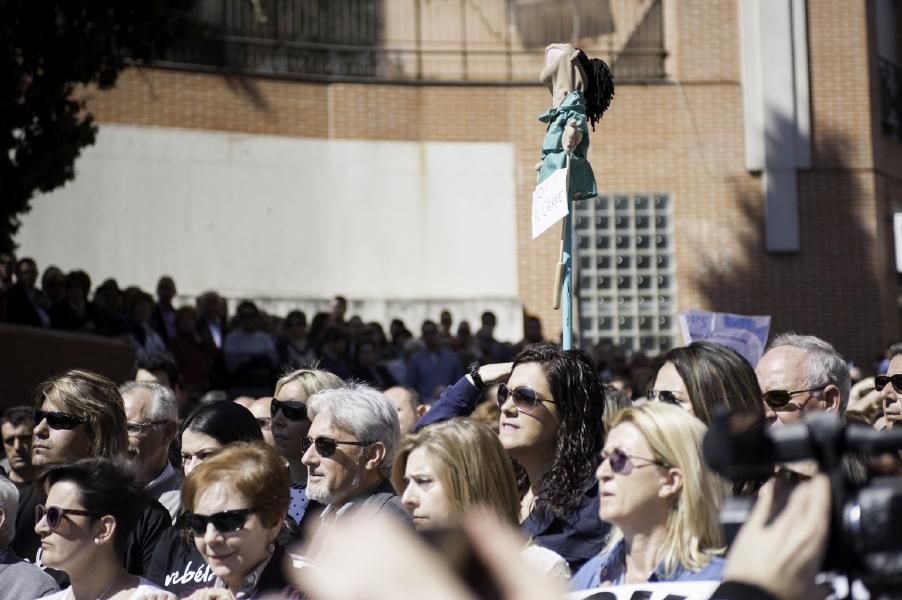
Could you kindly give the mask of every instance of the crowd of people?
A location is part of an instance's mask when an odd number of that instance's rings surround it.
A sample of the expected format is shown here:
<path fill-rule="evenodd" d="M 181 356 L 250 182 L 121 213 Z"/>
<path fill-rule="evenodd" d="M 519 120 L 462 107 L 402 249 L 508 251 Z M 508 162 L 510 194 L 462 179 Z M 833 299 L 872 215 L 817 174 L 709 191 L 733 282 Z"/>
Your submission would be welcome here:
<path fill-rule="evenodd" d="M 544 341 L 537 320 L 527 318 L 523 341 L 509 345 L 493 339 L 494 317 L 487 312 L 474 339 L 451 333 L 451 315 L 423 323 L 418 340 L 399 324 L 386 339 L 380 326 L 345 317 L 347 302 L 336 297 L 331 312 L 316 316 L 308 334 L 304 313 L 292 312 L 279 322 L 243 301 L 231 323 L 217 293 L 202 294 L 195 306 L 174 308 L 175 284 L 161 277 L 156 298 L 103 282 L 89 304 L 84 276 L 60 273 L 64 294 L 51 304 L 53 280 L 46 269 L 39 289 L 35 261 L 20 259 L 4 295 L 7 321 L 39 327 L 78 323 L 77 331 L 129 336 L 137 358 L 132 380 L 117 383 L 101 374 L 76 368 L 52 377 L 0 418 L 7 477 L 0 480 L 0 597 L 7 598 L 367 598 L 554 598 L 564 593 L 626 584 L 712 582 L 711 598 L 799 598 L 813 589 L 829 530 L 830 483 L 807 464 L 780 464 L 772 476 L 725 481 L 702 461 L 703 437 L 721 411 L 740 412 L 769 427 L 781 427 L 816 412 L 877 429 L 893 429 L 902 417 L 902 345 L 893 346 L 876 378 L 862 378 L 826 340 L 788 332 L 775 336 L 756 366 L 729 348 L 703 341 L 676 348 L 653 360 L 604 343 L 589 354 Z M 758 497 L 755 509 L 731 546 L 719 522 L 720 507 L 729 497 Z M 876 457 L 883 475 L 902 473 L 899 453 Z M 783 559 L 773 563 L 760 559 L 764 549 Z M 24 300 L 38 318 L 22 320 Z M 858 458 L 860 470 L 868 471 L 869 458 Z"/>

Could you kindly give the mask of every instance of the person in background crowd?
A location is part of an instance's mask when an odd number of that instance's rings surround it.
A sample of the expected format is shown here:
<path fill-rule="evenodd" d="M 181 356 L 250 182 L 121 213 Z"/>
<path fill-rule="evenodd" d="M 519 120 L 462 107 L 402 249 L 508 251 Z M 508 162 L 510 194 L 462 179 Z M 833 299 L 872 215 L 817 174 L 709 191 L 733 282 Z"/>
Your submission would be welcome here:
<path fill-rule="evenodd" d="M 168 388 L 158 383 L 131 381 L 120 387 L 127 419 L 128 442 L 128 458 L 140 483 L 144 486 L 144 491 L 163 505 L 169 512 L 174 523 L 180 507 L 181 477 L 169 461 L 169 448 L 176 436 L 178 425 L 178 411 L 174 393 Z"/>
<path fill-rule="evenodd" d="M 712 422 L 716 409 L 723 407 L 730 411 L 744 411 L 763 416 L 761 393 L 754 370 L 743 357 L 731 349 L 716 343 L 701 341 L 692 343 L 687 346 L 675 348 L 666 353 L 664 363 L 658 372 L 652 389 L 648 394 L 648 399 L 674 404 L 694 415 L 707 425 Z"/>
<path fill-rule="evenodd" d="M 43 382 L 37 387 L 34 398 L 35 426 L 33 431 L 32 464 L 40 470 L 57 465 L 68 465 L 82 458 L 97 457 L 123 460 L 128 448 L 126 418 L 121 395 L 112 381 L 98 374 L 83 370 L 72 370 Z M 126 570 L 135 575 L 143 574 L 159 537 L 171 524 L 171 517 L 165 508 L 143 493 L 135 506 L 140 515 L 138 523 L 124 545 L 115 546 L 123 551 Z M 13 548 L 18 555 L 39 565 L 42 557 L 41 541 L 34 529 L 34 512 L 44 493 L 37 481 L 21 491 Z M 65 573 L 51 573 L 63 587 L 67 584 Z"/>
<path fill-rule="evenodd" d="M 260 330 L 260 314 L 254 302 L 245 301 L 239 304 L 237 311 L 239 327 L 228 334 L 223 345 L 223 354 L 231 387 L 235 393 L 241 392 L 256 397 L 268 393 L 278 366 L 278 357 L 272 338 Z"/>
<path fill-rule="evenodd" d="M 468 321 L 464 320 L 458 324 L 456 339 L 456 344 L 459 360 L 462 365 L 469 365 L 481 358 L 476 341 L 472 335 L 470 326 Z"/>
<path fill-rule="evenodd" d="M 216 291 L 208 291 L 197 297 L 198 331 L 204 338 L 209 340 L 216 349 L 221 350 L 228 331 L 226 317 L 222 310 L 223 300 Z"/>
<path fill-rule="evenodd" d="M 397 410 L 400 426 L 400 433 L 404 435 L 411 432 L 419 418 L 425 414 L 428 409 L 428 405 L 423 404 L 420 396 L 414 388 L 407 386 L 396 386 L 388 388 L 384 393 L 392 402 Z"/>
<path fill-rule="evenodd" d="M 604 388 L 605 404 L 603 416 L 603 424 L 605 435 L 609 432 L 613 425 L 614 420 L 622 410 L 629 407 L 633 404 L 631 399 L 622 391 L 610 385 L 605 384 Z"/>
<path fill-rule="evenodd" d="M 326 506 L 320 517 L 320 526 L 311 543 L 311 559 L 327 541 L 330 530 L 338 521 L 364 519 L 380 513 L 394 514 L 409 522 L 410 517 L 402 506 L 389 481 L 394 453 L 400 436 L 397 412 L 391 402 L 383 394 L 363 385 L 323 390 L 312 396 L 307 403 L 307 411 L 312 423 L 303 443 L 304 453 L 301 461 L 308 467 L 307 494 L 309 498 Z"/>
<path fill-rule="evenodd" d="M 10 252 L 0 252 L 0 289 L 7 289 L 14 284 L 14 274 L 17 262 L 15 255 Z"/>
<path fill-rule="evenodd" d="M 356 345 L 356 350 L 351 371 L 354 378 L 380 390 L 384 390 L 396 384 L 396 380 L 388 369 L 380 363 L 378 350 L 374 341 L 367 339 L 360 339 Z"/>
<path fill-rule="evenodd" d="M 486 508 L 496 513 L 499 518 L 513 525 L 519 522 L 519 496 L 514 472 L 509 458 L 496 433 L 487 427 L 467 419 L 458 418 L 432 425 L 402 439 L 392 469 L 392 482 L 419 531 L 458 526 L 466 514 L 476 508 Z M 541 573 L 566 581 L 571 574 L 566 561 L 554 552 L 540 546 L 527 544 L 522 556 Z"/>
<path fill-rule="evenodd" d="M 271 409 L 273 396 L 264 396 L 254 400 L 248 408 L 256 420 L 260 427 L 263 438 L 266 443 L 271 446 L 275 446 L 272 431 L 272 422 Z"/>
<path fill-rule="evenodd" d="M 151 325 L 158 334 L 163 340 L 167 344 L 177 333 L 175 321 L 176 317 L 176 310 L 173 306 L 172 302 L 176 294 L 176 286 L 174 280 L 169 276 L 163 276 L 158 281 L 156 290 L 157 294 L 157 299 L 154 305 L 150 321 Z"/>
<path fill-rule="evenodd" d="M 86 272 L 80 270 L 76 270 L 68 273 L 65 277 L 65 298 L 52 306 L 50 310 L 50 326 L 55 329 L 85 333 L 93 333 L 97 330 L 100 319 L 100 315 L 93 303 L 88 301 L 88 294 L 91 288 L 91 281 Z"/>
<path fill-rule="evenodd" d="M 452 332 L 453 320 L 450 311 L 446 310 L 442 310 L 440 314 L 439 323 L 441 329 L 439 335 L 441 345 L 454 351 L 456 351 L 456 341 Z"/>
<path fill-rule="evenodd" d="M 149 356 L 166 352 L 166 345 L 162 338 L 152 327 L 150 321 L 154 304 L 153 297 L 143 291 L 134 295 L 128 311 L 131 318 L 130 335 L 135 354 L 136 360 L 140 361 Z"/>
<path fill-rule="evenodd" d="M 406 375 L 406 384 L 415 389 L 427 402 L 436 397 L 435 392 L 438 387 L 450 385 L 459 379 L 465 373 L 455 352 L 441 346 L 437 325 L 433 322 L 428 320 L 422 324 L 422 340 L 424 348 L 411 356 L 407 364 Z"/>
<path fill-rule="evenodd" d="M 37 472 L 31 461 L 32 435 L 34 427 L 34 409 L 27 406 L 16 406 L 7 409 L 0 418 L 0 433 L 2 437 L 9 480 L 20 490 L 26 487 L 36 478 Z M 15 519 L 11 517 L 10 524 L 14 523 Z"/>
<path fill-rule="evenodd" d="M 45 268 L 41 278 L 41 290 L 44 294 L 50 307 L 65 298 L 65 276 L 61 269 L 53 265 Z"/>
<path fill-rule="evenodd" d="M 8 288 L 6 293 L 7 303 L 7 322 L 36 327 L 47 327 L 50 323 L 50 317 L 47 311 L 48 302 L 41 291 L 36 286 L 38 271 L 36 262 L 31 258 L 20 258 L 16 264 L 16 282 Z"/>
<path fill-rule="evenodd" d="M 341 327 L 345 325 L 345 316 L 347 309 L 347 301 L 345 297 L 339 295 L 335 295 L 330 303 L 329 322 L 333 325 Z"/>
<path fill-rule="evenodd" d="M 147 579 L 127 572 L 122 559 L 129 538 L 141 516 L 142 496 L 139 485 L 125 467 L 106 458 L 87 458 L 70 464 L 53 466 L 40 478 L 40 484 L 47 491 L 46 502 L 36 506 L 34 531 L 40 536 L 43 550 L 42 559 L 47 565 L 66 573 L 71 581 L 71 586 L 49 597 L 53 600 L 72 598 L 112 598 L 118 594 L 127 597 L 159 592 L 159 588 Z"/>
<path fill-rule="evenodd" d="M 276 346 L 281 366 L 297 369 L 310 365 L 315 359 L 314 351 L 308 339 L 306 330 L 307 322 L 305 313 L 299 310 L 294 310 L 287 315 L 282 324 L 282 334 L 276 342 Z"/>
<path fill-rule="evenodd" d="M 319 368 L 333 373 L 344 380 L 351 378 L 351 372 L 347 357 L 348 339 L 348 335 L 344 329 L 333 325 L 329 325 L 323 330 L 321 338 L 320 348 L 321 360 L 320 358 Z"/>
<path fill-rule="evenodd" d="M 182 375 L 182 383 L 187 397 L 196 397 L 211 387 L 212 381 L 212 374 L 218 351 L 209 337 L 204 337 L 198 333 L 198 324 L 196 308 L 189 306 L 183 306 L 176 311 L 175 320 L 176 335 L 170 338 L 168 346 L 178 370 Z"/>
<path fill-rule="evenodd" d="M 235 443 L 207 460 L 186 477 L 181 499 L 187 511 L 183 521 L 193 537 L 194 544 L 215 576 L 214 588 L 226 588 L 232 595 L 227 597 L 256 598 L 269 593 L 282 594 L 290 586 L 283 574 L 285 553 L 277 538 L 282 528 L 289 501 L 289 479 L 281 457 L 269 445 L 258 443 Z M 205 597 L 197 591 L 193 597 Z"/>
<path fill-rule="evenodd" d="M 516 355 L 527 346 L 531 344 L 541 343 L 545 341 L 542 331 L 541 322 L 537 316 L 525 315 L 524 320 L 524 337 L 521 341 L 514 345 L 513 350 Z"/>
<path fill-rule="evenodd" d="M 571 590 L 590 589 L 608 583 L 615 585 L 662 581 L 721 580 L 724 563 L 718 507 L 726 489 L 721 482 L 701 461 L 701 447 L 706 428 L 703 423 L 676 406 L 659 403 L 648 403 L 622 410 L 614 420 L 601 454 L 602 460 L 596 472 L 600 497 L 599 518 L 615 526 L 601 554 L 586 563 L 573 578 Z"/>
<path fill-rule="evenodd" d="M 820 410 L 835 412 L 842 417 L 847 406 L 851 384 L 847 363 L 828 342 L 814 336 L 791 333 L 780 334 L 773 340 L 757 365 L 755 370 L 763 395 L 767 420 L 773 424 L 792 422 L 802 418 L 809 411 Z"/>
<path fill-rule="evenodd" d="M 902 423 L 902 344 L 893 344 L 888 351 L 889 364 L 885 375 L 875 377 L 875 389 L 880 393 L 885 426 L 886 429 L 895 429 L 897 424 Z"/>
<path fill-rule="evenodd" d="M 419 421 L 415 429 L 455 416 L 465 416 L 472 411 L 482 392 L 488 385 L 508 379 L 498 387 L 498 402 L 501 413 L 499 435 L 502 444 L 518 465 L 518 486 L 521 497 L 520 523 L 522 532 L 539 544 L 563 556 L 574 573 L 585 561 L 600 552 L 609 527 L 598 519 L 598 491 L 593 472 L 604 440 L 603 425 L 604 389 L 588 356 L 577 350 L 565 351 L 552 343 L 528 346 L 512 363 L 493 364 L 471 369 L 469 374 L 453 385 Z"/>
<path fill-rule="evenodd" d="M 200 408 L 183 421 L 179 435 L 183 475 L 186 479 L 196 468 L 231 444 L 237 442 L 263 442 L 263 437 L 255 418 L 247 409 L 231 402 L 223 401 Z M 155 549 L 147 571 L 147 577 L 165 590 L 182 598 L 197 590 L 214 586 L 215 575 L 187 534 L 181 515 L 177 520 L 177 527 L 171 528 L 162 535 Z"/>
<path fill-rule="evenodd" d="M 17 488 L 11 481 L 0 477 L 0 597 L 12 600 L 21 598 L 34 599 L 46 596 L 60 590 L 54 579 L 38 567 L 23 560 L 11 548 L 15 531 L 14 524 L 16 520 L 19 496 Z"/>
<path fill-rule="evenodd" d="M 196 400 L 188 395 L 183 386 L 183 380 L 179 367 L 168 354 L 159 353 L 148 355 L 136 362 L 136 372 L 133 380 L 160 383 L 174 392 L 180 417 L 190 413 L 196 406 Z"/>
<path fill-rule="evenodd" d="M 93 301 L 99 313 L 100 317 L 97 333 L 107 336 L 113 336 L 128 335 L 130 331 L 130 322 L 123 314 L 123 295 L 116 280 L 108 277 L 95 291 Z"/>

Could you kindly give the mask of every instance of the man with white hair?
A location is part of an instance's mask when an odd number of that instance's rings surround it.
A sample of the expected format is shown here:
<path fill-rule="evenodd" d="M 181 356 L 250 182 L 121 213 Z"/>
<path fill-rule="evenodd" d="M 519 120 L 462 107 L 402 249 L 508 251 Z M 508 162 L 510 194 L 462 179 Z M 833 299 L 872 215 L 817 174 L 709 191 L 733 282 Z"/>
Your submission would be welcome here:
<path fill-rule="evenodd" d="M 177 433 L 178 423 L 178 409 L 175 395 L 169 388 L 158 383 L 145 381 L 132 381 L 120 386 L 127 420 L 128 440 L 128 458 L 133 465 L 140 480 L 145 483 L 145 491 L 167 509 L 174 521 L 180 507 L 181 476 L 169 462 L 168 450 Z"/>
<path fill-rule="evenodd" d="M 59 588 L 53 578 L 38 567 L 18 557 L 10 546 L 14 538 L 19 495 L 16 486 L 8 479 L 0 477 L 0 597 L 5 599 L 24 598 L 32 599 L 42 597 L 58 591 Z"/>
<path fill-rule="evenodd" d="M 389 480 L 394 453 L 400 436 L 398 414 L 392 402 L 383 394 L 365 385 L 352 385 L 346 388 L 324 390 L 313 395 L 307 402 L 307 410 L 311 425 L 302 445 L 304 452 L 301 462 L 308 467 L 307 494 L 309 498 L 327 506 L 320 517 L 324 524 L 330 524 L 348 515 L 367 516 L 386 511 L 409 522 L 410 518 L 402 505 Z"/>
<path fill-rule="evenodd" d="M 776 337 L 758 363 L 755 370 L 763 396 L 765 412 L 770 424 L 787 423 L 801 419 L 807 412 L 819 410 L 838 413 L 842 417 L 848 404 L 851 384 L 848 365 L 841 355 L 826 341 L 811 335 L 801 335 L 790 332 Z"/>

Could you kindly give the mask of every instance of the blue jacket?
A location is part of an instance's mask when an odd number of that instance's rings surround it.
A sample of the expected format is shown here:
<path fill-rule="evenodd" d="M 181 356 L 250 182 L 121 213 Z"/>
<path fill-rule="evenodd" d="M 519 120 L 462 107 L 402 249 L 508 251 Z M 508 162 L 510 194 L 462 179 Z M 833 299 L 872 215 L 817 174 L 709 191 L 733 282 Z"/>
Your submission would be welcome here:
<path fill-rule="evenodd" d="M 570 585 L 571 591 L 592 589 L 600 586 L 602 582 L 609 582 L 613 585 L 619 585 L 624 583 L 625 568 L 625 542 L 621 539 L 609 552 L 595 557 L 584 565 L 571 580 Z M 647 581 L 652 582 L 685 581 L 718 581 L 722 580 L 725 561 L 722 557 L 713 557 L 708 565 L 697 571 L 686 569 L 678 565 L 673 573 L 669 577 L 665 575 L 664 563 L 659 564 Z"/>

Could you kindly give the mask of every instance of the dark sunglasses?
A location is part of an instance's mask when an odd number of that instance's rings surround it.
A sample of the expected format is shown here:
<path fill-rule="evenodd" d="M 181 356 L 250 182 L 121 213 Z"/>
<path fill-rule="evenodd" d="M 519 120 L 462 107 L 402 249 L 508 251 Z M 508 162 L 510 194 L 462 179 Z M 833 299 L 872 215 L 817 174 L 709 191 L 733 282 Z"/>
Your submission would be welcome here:
<path fill-rule="evenodd" d="M 781 408 L 789 404 L 792 397 L 800 394 L 823 390 L 830 384 L 826 383 L 824 384 L 813 388 L 793 391 L 781 390 L 772 390 L 764 393 L 763 396 L 764 401 L 772 408 Z"/>
<path fill-rule="evenodd" d="M 680 400 L 674 392 L 667 390 L 649 390 L 647 394 L 647 399 L 650 401 L 658 401 L 680 406 Z"/>
<path fill-rule="evenodd" d="M 612 452 L 608 453 L 602 451 L 600 454 L 600 461 L 599 465 L 608 460 L 612 471 L 616 474 L 620 474 L 625 475 L 630 473 L 633 468 L 640 468 L 652 464 L 664 467 L 671 467 L 667 463 L 653 459 L 645 458 L 629 454 L 620 448 L 616 448 Z M 644 461 L 649 464 L 641 465 L 637 465 L 632 461 L 639 460 Z"/>
<path fill-rule="evenodd" d="M 35 508 L 35 524 L 37 525 L 42 519 L 46 517 L 47 526 L 52 531 L 56 530 L 59 526 L 63 518 L 67 515 L 73 515 L 88 516 L 94 518 L 102 516 L 96 513 L 79 509 L 75 509 L 63 508 L 55 506 L 46 506 L 39 504 Z"/>
<path fill-rule="evenodd" d="M 205 534 L 208 524 L 212 524 L 214 528 L 221 533 L 226 533 L 237 532 L 243 528 L 249 515 L 255 512 L 251 507 L 244 509 L 238 509 L 219 512 L 211 515 L 204 515 L 193 513 L 188 513 L 183 516 L 181 522 L 185 526 L 196 536 L 201 536 Z"/>
<path fill-rule="evenodd" d="M 46 419 L 48 426 L 56 431 L 61 429 L 70 430 L 80 425 L 87 424 L 87 420 L 67 413 L 56 411 L 50 411 L 34 410 L 34 421 L 36 426 Z"/>
<path fill-rule="evenodd" d="M 510 397 L 512 397 L 514 405 L 518 410 L 529 411 L 535 408 L 541 402 L 548 402 L 554 404 L 558 404 L 553 400 L 544 398 L 533 389 L 527 386 L 519 386 L 512 389 L 503 383 L 499 385 L 497 392 L 497 404 L 500 410 Z"/>
<path fill-rule="evenodd" d="M 891 376 L 883 375 L 875 377 L 875 390 L 879 392 L 885 388 L 887 384 L 892 383 L 892 386 L 895 392 L 902 393 L 902 374 L 898 374 Z"/>
<path fill-rule="evenodd" d="M 277 415 L 279 411 L 282 411 L 286 419 L 293 421 L 299 421 L 307 419 L 307 415 L 306 406 L 298 402 L 293 403 L 301 406 L 295 406 L 287 402 L 279 401 L 274 398 L 271 402 L 271 407 L 270 411 L 273 418 Z"/>
<path fill-rule="evenodd" d="M 318 437 L 314 439 L 308 436 L 302 440 L 302 452 L 306 453 L 308 449 L 312 446 L 316 447 L 316 451 L 322 458 L 328 458 L 332 456 L 336 453 L 338 445 L 349 445 L 362 447 L 371 445 L 371 442 L 347 441 L 340 441 L 325 437 Z"/>

